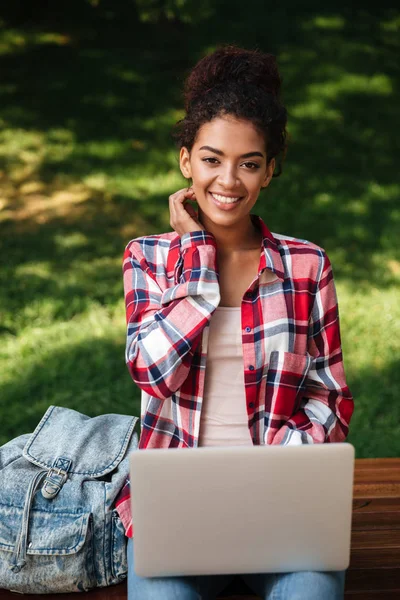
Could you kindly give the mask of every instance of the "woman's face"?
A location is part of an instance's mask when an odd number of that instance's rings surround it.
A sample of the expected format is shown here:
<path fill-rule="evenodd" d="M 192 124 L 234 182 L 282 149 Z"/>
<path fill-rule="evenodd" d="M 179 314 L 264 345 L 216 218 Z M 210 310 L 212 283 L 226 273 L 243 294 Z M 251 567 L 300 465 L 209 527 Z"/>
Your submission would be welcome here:
<path fill-rule="evenodd" d="M 199 209 L 199 216 L 206 229 L 208 221 L 225 226 L 234 224 L 247 217 L 257 200 L 261 188 L 267 186 L 271 180 L 275 165 L 274 159 L 267 165 L 266 147 L 264 138 L 249 121 L 237 119 L 230 115 L 216 118 L 204 124 L 199 130 L 191 154 L 184 146 L 180 153 L 180 164 L 183 175 L 193 180 L 193 188 Z"/>

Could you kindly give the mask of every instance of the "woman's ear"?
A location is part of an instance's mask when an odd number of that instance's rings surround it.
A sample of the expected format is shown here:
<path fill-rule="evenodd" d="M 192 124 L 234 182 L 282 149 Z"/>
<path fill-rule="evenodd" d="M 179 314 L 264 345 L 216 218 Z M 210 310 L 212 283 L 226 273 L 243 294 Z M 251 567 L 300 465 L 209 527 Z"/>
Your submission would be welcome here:
<path fill-rule="evenodd" d="M 191 178 L 192 176 L 190 161 L 190 155 L 188 150 L 186 147 L 182 147 L 180 151 L 180 168 L 183 176 L 187 179 Z"/>
<path fill-rule="evenodd" d="M 272 178 L 275 168 L 275 158 L 271 159 L 267 166 L 265 176 L 261 188 L 266 188 L 269 184 Z"/>

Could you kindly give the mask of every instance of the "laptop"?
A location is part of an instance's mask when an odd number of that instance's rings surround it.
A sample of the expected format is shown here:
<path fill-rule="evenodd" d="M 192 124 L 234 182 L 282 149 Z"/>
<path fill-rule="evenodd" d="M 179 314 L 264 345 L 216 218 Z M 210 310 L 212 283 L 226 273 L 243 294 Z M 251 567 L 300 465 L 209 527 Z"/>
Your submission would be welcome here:
<path fill-rule="evenodd" d="M 355 449 L 350 443 L 328 443 L 322 444 L 293 446 L 205 447 L 186 449 L 149 449 L 132 452 L 130 463 L 136 574 L 143 577 L 193 575 L 262 573 L 275 572 L 344 570 L 349 567 Z"/>

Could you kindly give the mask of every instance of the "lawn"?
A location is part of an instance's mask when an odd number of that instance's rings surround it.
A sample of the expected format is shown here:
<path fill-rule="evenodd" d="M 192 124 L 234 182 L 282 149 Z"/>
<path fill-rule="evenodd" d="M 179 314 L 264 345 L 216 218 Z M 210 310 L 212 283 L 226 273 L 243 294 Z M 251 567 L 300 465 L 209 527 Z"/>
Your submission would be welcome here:
<path fill-rule="evenodd" d="M 347 380 L 356 401 L 349 440 L 356 446 L 357 457 L 400 455 L 400 253 L 399 248 L 400 218 L 398 168 L 400 11 L 385 7 L 385 1 L 360 10 L 340 2 L 324 4 L 311 0 L 302 8 L 291 2 L 270 8 L 260 0 L 243 7 L 241 2 L 231 2 L 228 15 L 225 3 L 199 0 L 195 17 L 186 12 L 184 22 L 139 18 L 133 2 L 60 2 L 45 11 L 25 11 L 28 3 L 21 0 L 11 7 L 0 9 L 0 125 L 0 444 L 34 428 L 49 404 L 67 406 L 91 415 L 107 412 L 138 414 L 140 392 L 132 382 L 124 362 L 125 327 L 121 267 L 124 246 L 133 236 L 169 231 L 168 195 L 185 185 L 169 130 L 182 115 L 181 89 L 185 74 L 198 58 L 221 42 L 231 42 L 276 53 L 284 80 L 284 97 L 289 113 L 290 147 L 284 171 L 259 198 L 256 208 L 271 230 L 312 240 L 324 247 L 332 260 L 337 285 Z"/>

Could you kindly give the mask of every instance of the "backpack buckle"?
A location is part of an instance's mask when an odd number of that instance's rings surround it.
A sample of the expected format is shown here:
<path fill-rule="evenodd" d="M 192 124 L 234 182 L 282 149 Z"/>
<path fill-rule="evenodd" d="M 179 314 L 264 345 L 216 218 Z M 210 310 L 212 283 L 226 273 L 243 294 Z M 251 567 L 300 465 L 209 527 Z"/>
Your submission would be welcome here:
<path fill-rule="evenodd" d="M 43 497 L 47 499 L 52 499 L 57 495 L 68 478 L 68 472 L 72 464 L 72 461 L 63 457 L 57 457 L 52 466 L 47 473 L 41 491 Z"/>

